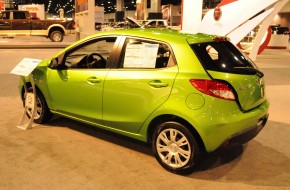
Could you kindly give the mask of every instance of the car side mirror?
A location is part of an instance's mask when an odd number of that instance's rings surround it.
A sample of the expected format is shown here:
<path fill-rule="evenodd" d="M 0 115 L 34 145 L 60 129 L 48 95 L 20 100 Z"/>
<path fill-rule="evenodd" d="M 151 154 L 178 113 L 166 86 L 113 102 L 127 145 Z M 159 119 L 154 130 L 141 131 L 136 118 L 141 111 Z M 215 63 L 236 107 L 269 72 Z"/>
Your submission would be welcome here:
<path fill-rule="evenodd" d="M 61 54 L 57 57 L 52 59 L 49 64 L 49 68 L 57 70 L 61 70 L 63 68 L 62 66 L 64 65 L 62 65 L 64 57 L 65 54 L 63 53 Z"/>
<path fill-rule="evenodd" d="M 58 69 L 59 68 L 58 59 L 56 58 L 54 58 L 50 61 L 49 68 L 54 69 Z"/>

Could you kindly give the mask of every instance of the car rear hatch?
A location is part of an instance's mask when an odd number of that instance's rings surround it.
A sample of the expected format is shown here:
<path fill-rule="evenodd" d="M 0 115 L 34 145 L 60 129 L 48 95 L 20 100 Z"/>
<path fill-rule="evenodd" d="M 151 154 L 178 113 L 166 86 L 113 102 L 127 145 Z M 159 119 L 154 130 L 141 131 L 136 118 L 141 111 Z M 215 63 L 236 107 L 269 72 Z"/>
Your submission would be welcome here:
<path fill-rule="evenodd" d="M 190 45 L 205 69 L 208 74 L 213 80 L 222 81 L 230 87 L 233 91 L 235 95 L 236 100 L 242 110 L 243 111 L 247 111 L 252 109 L 258 106 L 264 102 L 266 98 L 265 95 L 263 74 L 255 65 L 249 58 L 242 53 L 232 44 L 224 38 L 218 38 L 214 41 L 191 44 Z"/>

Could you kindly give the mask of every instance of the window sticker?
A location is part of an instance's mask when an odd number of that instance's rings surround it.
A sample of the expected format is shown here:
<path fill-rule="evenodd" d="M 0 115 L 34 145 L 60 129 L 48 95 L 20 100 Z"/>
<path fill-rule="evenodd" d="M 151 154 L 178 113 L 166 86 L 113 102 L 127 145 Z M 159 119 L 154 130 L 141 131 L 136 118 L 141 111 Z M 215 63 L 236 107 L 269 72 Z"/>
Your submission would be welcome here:
<path fill-rule="evenodd" d="M 124 68 L 155 68 L 156 61 L 159 44 L 152 44 L 144 43 L 142 44 L 127 44 L 126 49 L 124 61 Z"/>

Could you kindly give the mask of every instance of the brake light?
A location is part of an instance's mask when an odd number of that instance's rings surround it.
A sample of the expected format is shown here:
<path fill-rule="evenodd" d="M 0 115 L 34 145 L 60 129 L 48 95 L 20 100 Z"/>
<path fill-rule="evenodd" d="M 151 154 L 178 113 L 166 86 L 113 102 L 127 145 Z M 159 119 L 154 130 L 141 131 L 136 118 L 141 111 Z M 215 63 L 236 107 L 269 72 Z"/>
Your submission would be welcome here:
<path fill-rule="evenodd" d="M 228 41 L 228 38 L 226 37 L 216 37 L 214 40 L 217 42 Z"/>
<path fill-rule="evenodd" d="M 191 79 L 190 82 L 195 88 L 201 92 L 211 96 L 227 100 L 235 101 L 235 96 L 231 89 L 225 84 L 219 81 L 206 80 L 200 79 Z"/>

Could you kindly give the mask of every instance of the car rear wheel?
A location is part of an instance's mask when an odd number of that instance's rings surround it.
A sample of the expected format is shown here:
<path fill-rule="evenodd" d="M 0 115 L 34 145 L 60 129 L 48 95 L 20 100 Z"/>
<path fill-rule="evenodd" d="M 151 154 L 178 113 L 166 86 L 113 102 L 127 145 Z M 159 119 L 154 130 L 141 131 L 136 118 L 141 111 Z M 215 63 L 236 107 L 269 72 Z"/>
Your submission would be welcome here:
<path fill-rule="evenodd" d="M 154 132 L 153 136 L 152 149 L 154 153 L 157 160 L 163 167 L 171 172 L 179 174 L 186 174 L 192 172 L 196 162 L 199 158 L 200 152 L 198 145 L 193 135 L 188 128 L 181 124 L 177 122 L 165 122 L 160 124 Z"/>
<path fill-rule="evenodd" d="M 34 100 L 33 89 L 34 88 L 30 87 L 27 92 L 26 97 L 23 98 L 24 102 L 24 106 L 25 105 L 27 109 L 26 113 L 29 118 L 31 118 L 32 114 L 33 104 L 34 101 L 36 101 L 36 111 L 34 117 L 34 122 L 39 124 L 44 123 L 50 120 L 52 116 L 52 114 L 49 109 L 45 100 L 43 96 L 39 90 L 36 90 L 36 100 Z"/>
<path fill-rule="evenodd" d="M 56 30 L 56 31 L 51 32 L 50 37 L 51 41 L 55 42 L 59 42 L 63 41 L 63 33 L 60 31 Z"/>

